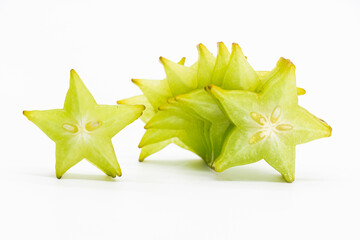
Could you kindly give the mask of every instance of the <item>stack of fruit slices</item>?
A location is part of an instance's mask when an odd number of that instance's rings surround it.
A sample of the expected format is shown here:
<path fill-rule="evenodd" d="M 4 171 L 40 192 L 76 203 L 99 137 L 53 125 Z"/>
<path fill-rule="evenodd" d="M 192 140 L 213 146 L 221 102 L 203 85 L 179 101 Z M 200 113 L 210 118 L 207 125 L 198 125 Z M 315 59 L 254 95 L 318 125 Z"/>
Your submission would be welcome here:
<path fill-rule="evenodd" d="M 153 80 L 135 79 L 131 80 L 143 91 L 144 95 L 134 97 L 118 101 L 119 104 L 142 104 L 147 107 L 141 119 L 145 122 L 146 131 L 139 145 L 142 149 L 139 160 L 142 161 L 147 157 L 172 143 L 193 152 L 202 158 L 208 166 L 220 172 L 230 167 L 252 163 L 264 159 L 283 176 L 286 181 L 290 182 L 294 181 L 295 167 L 295 145 L 331 135 L 331 127 L 298 105 L 298 95 L 303 95 L 306 91 L 296 87 L 295 72 L 295 66 L 288 59 L 280 58 L 275 68 L 271 71 L 256 71 L 251 67 L 238 44 L 233 44 L 231 54 L 221 41 L 218 45 L 218 53 L 216 59 L 202 44 L 198 45 L 199 58 L 197 63 L 189 67 L 184 66 L 185 58 L 176 63 L 161 57 L 160 60 L 165 70 L 166 78 L 162 80 Z"/>

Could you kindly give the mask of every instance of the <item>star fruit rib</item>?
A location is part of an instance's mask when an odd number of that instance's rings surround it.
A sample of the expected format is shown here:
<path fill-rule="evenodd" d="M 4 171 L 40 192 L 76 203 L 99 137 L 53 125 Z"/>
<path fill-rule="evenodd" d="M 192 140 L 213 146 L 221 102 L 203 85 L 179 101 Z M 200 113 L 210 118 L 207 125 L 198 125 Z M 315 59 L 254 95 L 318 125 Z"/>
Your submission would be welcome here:
<path fill-rule="evenodd" d="M 144 105 L 101 105 L 97 104 L 93 97 L 75 71 L 71 69 L 70 78 L 70 87 L 67 93 L 63 109 L 24 111 L 23 114 L 36 125 L 51 139 L 56 143 L 56 174 L 57 178 L 61 178 L 65 172 L 84 158 L 97 167 L 106 174 L 112 177 L 121 176 L 121 170 L 116 157 L 111 140 L 120 130 L 141 116 L 144 109 Z"/>
<path fill-rule="evenodd" d="M 269 71 L 254 71 L 243 54 L 239 45 L 233 43 L 231 55 L 224 44 L 220 42 L 218 46 L 218 53 L 216 59 L 202 44 L 198 45 L 199 58 L 197 63 L 189 67 L 183 66 L 184 58 L 177 64 L 161 57 L 159 61 L 163 64 L 167 77 L 163 80 L 155 80 L 133 79 L 134 83 L 143 91 L 144 95 L 118 101 L 118 103 L 137 104 L 142 104 L 146 105 L 143 121 L 147 123 L 145 127 L 147 130 L 139 145 L 142 149 L 139 160 L 142 161 L 147 157 L 163 148 L 169 144 L 174 143 L 199 155 L 212 168 L 214 161 L 219 154 L 228 132 L 232 129 L 233 125 L 223 113 L 215 100 L 203 88 L 211 83 L 227 89 L 239 89 L 257 91 L 268 79 Z M 302 95 L 306 92 L 298 87 L 298 94 Z"/>
<path fill-rule="evenodd" d="M 295 66 L 288 60 L 281 58 L 272 73 L 272 77 L 261 89 L 259 93 L 237 90 L 225 90 L 213 85 L 206 88 L 220 103 L 226 114 L 235 126 L 228 135 L 224 143 L 221 153 L 215 162 L 215 171 L 222 171 L 231 167 L 241 165 L 252 163 L 264 159 L 268 163 L 282 175 L 286 181 L 291 182 L 295 180 L 295 146 L 304 143 L 320 138 L 331 136 L 331 127 L 298 105 L 298 100 L 295 82 Z"/>

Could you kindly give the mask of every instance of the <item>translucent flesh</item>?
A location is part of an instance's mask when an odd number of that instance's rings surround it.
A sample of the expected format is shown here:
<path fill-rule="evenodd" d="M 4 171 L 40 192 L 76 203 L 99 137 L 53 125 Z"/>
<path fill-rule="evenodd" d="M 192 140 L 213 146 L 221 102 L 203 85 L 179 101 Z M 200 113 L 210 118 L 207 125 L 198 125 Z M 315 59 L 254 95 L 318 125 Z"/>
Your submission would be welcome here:
<path fill-rule="evenodd" d="M 273 167 L 282 174 L 286 181 L 291 182 L 295 179 L 295 146 L 319 138 L 331 136 L 331 129 L 328 125 L 305 110 L 298 105 L 297 94 L 297 90 L 295 84 L 295 68 L 291 62 L 284 59 L 280 59 L 276 67 L 272 72 L 271 77 L 262 88 L 259 94 L 246 91 L 236 90 L 224 90 L 215 86 L 211 86 L 207 88 L 219 101 L 227 115 L 235 125 L 234 129 L 225 141 L 222 152 L 215 163 L 215 171 L 221 171 L 234 166 L 247 164 L 259 160 L 264 159 Z M 263 125 L 253 113 L 257 113 L 262 116 L 267 116 L 267 120 Z M 261 135 L 261 133 L 266 134 L 268 136 Z M 254 136 L 257 140 L 253 141 Z"/>
<path fill-rule="evenodd" d="M 197 89 L 201 89 L 205 86 L 213 82 L 222 83 L 225 75 L 228 70 L 227 66 L 231 55 L 223 43 L 218 43 L 218 55 L 216 58 L 201 44 L 198 45 L 199 57 L 198 62 L 190 67 L 182 66 L 185 61 L 181 61 L 177 64 L 161 57 L 160 60 L 164 66 L 167 78 L 161 81 L 167 82 L 170 89 L 171 95 L 178 99 L 178 95 L 185 92 L 191 92 Z M 160 80 L 156 80 L 156 84 L 149 86 L 152 84 L 141 84 L 147 80 L 133 80 L 143 91 L 149 102 L 155 102 L 155 104 L 152 104 L 156 116 L 158 107 L 163 106 L 159 102 L 163 102 L 167 99 L 169 99 L 169 92 L 166 87 L 159 87 Z M 217 155 L 213 153 L 217 149 L 221 149 L 221 144 L 216 143 L 219 138 L 221 143 L 224 137 L 218 130 L 221 129 L 222 132 L 226 132 L 229 126 L 229 122 L 227 119 L 225 123 L 219 122 L 217 127 L 211 126 L 206 121 L 202 125 L 206 127 L 206 129 L 202 135 L 206 138 L 202 140 L 207 143 L 207 148 L 210 153 L 205 155 L 213 157 Z M 215 108 L 218 109 L 216 102 L 212 101 L 212 105 L 205 108 L 194 107 L 203 112 L 195 115 L 206 117 L 206 113 Z M 174 129 L 178 129 L 180 119 L 174 118 L 172 122 L 168 119 L 169 124 L 173 124 Z M 180 138 L 173 138 L 173 141 L 167 140 L 168 143 L 175 142 L 184 148 L 184 144 Z M 224 117 L 224 115 L 220 110 L 206 119 L 208 120 L 214 117 L 216 118 L 211 120 L 215 123 L 217 114 Z M 151 143 L 155 148 L 163 148 L 164 142 L 159 142 L 159 146 L 154 145 L 154 143 Z M 233 54 L 233 59 L 234 63 L 238 57 L 243 57 L 238 54 Z M 233 47 L 237 52 L 240 48 L 235 43 Z M 142 156 L 148 155 L 149 152 L 145 151 L 145 153 L 142 152 Z M 185 148 L 192 149 L 195 147 L 187 146 Z M 156 128 L 152 125 L 152 129 L 156 132 Z M 205 162 L 213 162 L 214 158 Z M 159 135 L 164 134 L 160 131 L 157 131 Z M 214 137 L 206 137 L 209 136 L 217 136 L 215 141 Z M 162 82 L 161 86 L 165 86 L 166 84 Z M 205 96 L 211 100 L 211 98 L 205 94 Z M 182 139 L 187 142 L 191 142 L 192 141 Z M 243 63 L 247 59 L 241 60 Z M 231 75 L 231 71 L 229 71 L 228 75 Z M 156 104 L 155 100 L 160 100 Z M 210 135 L 206 132 L 211 131 Z M 204 155 L 199 152 L 198 155 Z M 159 136 L 159 140 L 163 137 Z M 158 94 L 159 90 L 162 93 Z M 204 101 L 202 100 L 197 103 Z M 190 79 L 192 83 L 189 82 Z"/>
<path fill-rule="evenodd" d="M 139 117 L 144 109 L 144 105 L 98 105 L 75 71 L 71 69 L 70 83 L 70 87 L 65 100 L 64 109 L 59 109 L 39 111 L 24 111 L 24 115 L 37 126 L 56 143 L 56 175 L 59 179 L 69 169 L 84 158 L 96 166 L 106 174 L 113 177 L 117 176 L 121 176 L 121 170 L 116 158 L 111 139 L 115 134 Z"/>
<path fill-rule="evenodd" d="M 116 103 L 120 104 L 122 103 L 126 104 L 135 105 L 139 104 L 144 105 L 146 109 L 142 117 L 143 122 L 147 122 L 157 111 L 159 106 L 166 103 L 168 98 L 173 96 L 169 87 L 168 81 L 166 78 L 162 80 L 156 80 L 136 79 L 132 79 L 132 82 L 136 84 L 140 88 L 144 94 L 144 96 L 137 96 L 122 100 L 120 100 Z M 185 58 L 182 58 L 177 64 L 183 66 L 185 62 Z"/>
<path fill-rule="evenodd" d="M 297 104 L 297 95 L 305 95 L 305 89 L 295 87 L 295 68 L 291 62 L 282 58 L 278 62 L 276 67 L 271 71 L 254 71 L 248 62 L 241 49 L 237 44 L 233 44 L 231 55 L 223 43 L 218 43 L 218 52 L 216 59 L 202 44 L 198 44 L 199 60 L 190 67 L 183 66 L 184 62 L 176 64 L 164 58 L 159 58 L 164 66 L 167 78 L 162 81 L 167 81 L 170 91 L 163 89 L 161 94 L 157 94 L 160 88 L 154 85 L 148 88 L 144 94 L 150 100 L 158 97 L 151 96 L 150 92 L 162 99 L 153 105 L 154 114 L 146 125 L 147 131 L 152 131 L 145 134 L 140 144 L 142 149 L 140 160 L 141 160 L 160 150 L 168 144 L 175 143 L 184 148 L 193 151 L 202 158 L 210 167 L 214 167 L 214 162 L 217 157 L 227 159 L 223 164 L 219 161 L 218 166 L 226 166 L 214 168 L 220 171 L 225 169 L 229 166 L 241 165 L 260 160 L 263 156 L 245 158 L 241 161 L 229 159 L 233 152 L 239 147 L 227 144 L 231 136 L 235 136 L 242 129 L 248 127 L 258 127 L 255 121 L 245 122 L 241 120 L 246 118 L 243 112 L 248 113 L 249 108 L 261 112 L 271 112 L 273 106 L 265 104 L 271 102 L 281 105 L 285 113 L 292 112 L 287 110 L 296 106 L 298 115 L 302 110 Z M 295 127 L 291 132 L 296 133 L 291 139 L 291 143 L 296 144 L 315 139 L 329 134 L 327 126 L 311 123 L 307 130 Z M 230 90 L 240 90 L 244 96 L 239 103 L 236 97 L 225 106 L 218 97 L 216 100 L 202 89 L 211 84 Z M 275 163 L 269 155 L 267 162 L 280 172 L 287 180 L 291 181 L 291 171 L 286 170 Z M 262 134 L 262 133 L 248 131 L 241 134 L 250 138 Z M 294 159 L 295 151 L 289 149 L 287 159 Z M 265 89 L 274 89 L 274 94 L 264 95 Z M 285 124 L 277 126 L 280 130 L 292 128 Z M 282 86 L 279 79 L 288 79 L 293 79 Z M 304 121 L 317 118 L 308 113 Z M 242 112 L 231 111 L 235 107 L 244 108 Z M 289 170 L 292 165 L 285 164 Z M 229 99 L 232 91 L 227 92 Z M 249 156 L 253 156 L 249 147 Z M 288 132 L 283 137 L 292 135 Z"/>
<path fill-rule="evenodd" d="M 133 83 L 135 83 L 142 91 L 154 109 L 156 109 L 163 104 L 166 103 L 168 98 L 172 96 L 168 83 L 166 79 L 162 80 L 156 80 L 136 79 L 132 79 Z"/>
<path fill-rule="evenodd" d="M 250 82 L 254 72 L 248 63 L 241 50 L 237 44 L 233 44 L 233 52 L 231 56 L 224 44 L 220 42 L 218 45 L 218 54 L 216 58 L 206 49 L 204 45 L 199 44 L 198 48 L 199 54 L 199 59 L 197 63 L 188 68 L 181 66 L 176 66 L 175 63 L 163 58 L 160 59 L 164 66 L 167 73 L 170 71 L 170 82 L 177 76 L 186 76 L 191 72 L 189 80 L 193 78 L 194 69 L 197 73 L 197 81 L 194 80 L 193 87 L 197 86 L 195 90 L 211 83 L 215 83 L 220 86 L 223 86 L 224 78 L 227 73 L 227 76 L 236 75 L 237 70 L 236 67 L 228 68 L 230 59 L 232 56 L 232 65 L 234 66 L 244 64 L 243 69 L 248 69 L 248 74 L 242 75 L 243 81 Z M 159 87 L 160 80 L 155 80 L 155 84 L 151 85 L 151 83 L 140 85 L 141 81 L 147 82 L 152 80 L 132 80 L 142 89 L 144 89 L 145 96 L 153 102 L 152 107 L 148 112 L 144 111 L 146 116 L 153 114 L 152 108 L 155 115 L 158 107 L 173 95 L 169 89 L 165 83 L 169 78 L 168 74 L 166 79 L 162 80 L 161 86 L 165 86 L 167 87 Z M 258 76 L 255 77 L 257 84 L 263 85 L 265 83 L 266 77 L 270 72 L 268 71 L 260 71 L 254 73 Z M 205 117 L 207 112 L 212 112 L 208 110 L 214 109 L 212 105 L 206 109 L 202 110 L 202 107 L 194 107 L 199 111 L 203 111 L 198 115 Z M 135 100 L 132 104 L 144 104 L 143 100 L 136 102 Z M 182 66 L 184 63 L 184 58 L 177 64 Z M 184 88 L 180 92 L 188 91 L 188 87 Z M 202 99 L 201 101 L 197 101 L 198 105 L 206 99 Z M 228 87 L 232 84 L 225 83 L 225 87 Z M 177 138 L 178 145 L 184 145 L 178 142 L 181 141 Z M 232 83 L 236 89 L 239 86 L 233 83 Z M 148 117 L 144 118 L 146 123 L 149 119 Z M 175 141 L 167 140 L 168 144 Z M 163 146 L 165 142 L 160 142 L 161 146 Z M 221 148 L 221 146 L 213 146 L 216 148 Z M 181 85 L 184 85 L 183 80 L 181 80 Z M 217 115 L 213 114 L 210 119 Z M 159 131 L 159 135 L 164 134 Z M 178 124 L 175 120 L 174 125 Z M 189 99 L 190 103 L 192 100 L 190 97 Z M 206 142 L 212 142 L 210 139 Z M 192 84 L 184 84 L 187 86 Z M 161 94 L 157 94 L 160 90 Z M 179 96 L 175 96 L 176 100 Z M 162 139 L 161 135 L 158 139 Z M 153 100 L 160 100 L 157 102 Z M 155 147 L 157 145 L 151 144 Z M 143 156 L 149 154 L 142 154 Z M 155 128 L 152 129 L 156 132 Z M 178 72 L 175 75 L 174 72 Z M 213 127 L 208 129 L 213 129 Z"/>
<path fill-rule="evenodd" d="M 222 113 L 213 97 L 203 90 L 198 90 L 191 93 L 178 96 L 170 101 L 169 105 L 163 106 L 159 112 L 146 125 L 147 130 L 140 144 L 140 147 L 159 142 L 176 137 L 183 143 L 187 145 L 189 149 L 204 159 L 209 166 L 213 167 L 214 161 L 221 151 L 221 147 L 227 132 L 232 125 L 226 116 Z M 158 131 L 162 128 L 162 132 Z"/>
<path fill-rule="evenodd" d="M 222 85 L 223 89 L 241 89 L 245 90 L 254 91 L 260 84 L 260 80 L 258 75 L 251 66 L 248 62 L 241 49 L 238 44 L 233 44 L 232 51 L 226 72 L 224 78 Z"/>
<path fill-rule="evenodd" d="M 148 99 L 145 95 L 140 95 L 117 101 L 117 104 L 137 105 L 144 105 L 145 107 L 145 109 L 143 113 L 140 118 L 144 123 L 148 122 L 155 113 L 155 110 L 151 104 Z"/>
<path fill-rule="evenodd" d="M 163 65 L 167 77 L 167 81 L 173 97 L 174 96 L 181 94 L 186 93 L 196 88 L 198 83 L 197 82 L 197 74 L 196 70 L 193 69 L 171 61 L 165 58 L 161 57 L 160 56 L 160 61 Z"/>
<path fill-rule="evenodd" d="M 166 77 L 164 80 L 151 80 L 133 79 L 132 81 L 143 91 L 144 95 L 121 100 L 116 103 L 120 104 L 123 103 L 133 105 L 142 104 L 140 105 L 145 105 L 146 108 L 143 115 L 142 114 L 141 119 L 146 123 L 155 115 L 158 110 L 158 107 L 166 103 L 168 98 L 173 96 L 169 87 Z M 138 161 L 143 161 L 147 157 L 159 151 L 169 144 L 173 143 L 185 149 L 189 149 L 186 145 L 181 142 L 178 138 L 174 137 L 174 138 L 148 145 L 142 147 L 141 153 Z M 184 65 L 185 61 L 185 58 L 183 58 L 177 63 L 180 65 Z M 190 68 L 197 69 L 197 64 L 195 64 Z M 159 130 L 157 134 L 162 135 L 164 132 Z"/>
<path fill-rule="evenodd" d="M 202 88 L 210 84 L 211 84 L 212 77 L 213 71 L 215 64 L 215 57 L 208 51 L 204 45 L 200 44 L 198 46 L 199 58 L 198 63 L 197 80 L 197 84 L 198 82 L 197 88 Z"/>

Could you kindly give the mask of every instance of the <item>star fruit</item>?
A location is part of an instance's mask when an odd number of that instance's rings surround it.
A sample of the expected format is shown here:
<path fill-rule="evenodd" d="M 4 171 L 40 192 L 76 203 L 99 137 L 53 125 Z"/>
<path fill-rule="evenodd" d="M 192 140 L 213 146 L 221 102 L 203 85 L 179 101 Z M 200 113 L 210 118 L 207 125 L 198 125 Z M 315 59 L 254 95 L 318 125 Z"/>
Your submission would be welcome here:
<path fill-rule="evenodd" d="M 67 93 L 63 109 L 24 111 L 23 114 L 36 125 L 51 139 L 56 143 L 56 174 L 57 178 L 61 178 L 66 171 L 85 158 L 91 163 L 97 167 L 106 174 L 112 177 L 121 176 L 121 170 L 115 154 L 111 140 L 120 130 L 141 116 L 144 109 L 143 105 L 98 105 L 76 72 L 71 69 L 70 78 L 70 87 Z"/>
<path fill-rule="evenodd" d="M 281 58 L 273 72 L 273 77 L 262 88 L 259 93 L 240 90 L 225 90 L 213 85 L 211 85 L 206 88 L 220 103 L 226 114 L 235 126 L 229 133 L 225 142 L 221 153 L 216 160 L 214 166 L 216 171 L 222 171 L 234 166 L 249 164 L 263 159 L 283 176 L 286 181 L 290 182 L 294 181 L 295 175 L 295 146 L 304 143 L 331 135 L 331 127 L 298 105 L 298 99 L 296 90 L 295 71 L 295 66 L 288 60 Z"/>
<path fill-rule="evenodd" d="M 247 125 L 242 126 L 232 119 L 245 117 L 240 115 L 229 116 L 230 108 L 225 109 L 221 102 L 210 89 L 239 90 L 256 94 L 260 94 L 280 76 L 286 76 L 283 62 L 288 61 L 281 58 L 275 68 L 271 71 L 256 71 L 251 67 L 238 44 L 233 44 L 231 55 L 224 44 L 220 42 L 218 46 L 218 52 L 216 59 L 202 44 L 198 45 L 199 59 L 195 64 L 189 67 L 184 66 L 184 58 L 178 64 L 161 57 L 160 61 L 164 66 L 166 78 L 162 80 L 133 79 L 132 81 L 143 91 L 144 95 L 118 101 L 118 103 L 137 104 L 143 104 L 147 107 L 142 120 L 146 123 L 145 128 L 147 129 L 139 145 L 142 149 L 139 160 L 142 161 L 147 157 L 172 143 L 176 144 L 195 153 L 205 161 L 209 167 L 213 168 L 218 172 L 232 166 L 246 164 L 235 156 L 231 157 L 239 147 L 229 140 L 237 129 L 246 129 Z M 297 138 L 302 134 L 310 134 L 314 139 L 330 135 L 330 126 L 325 131 L 322 125 L 314 125 L 306 122 L 302 131 L 297 131 Z M 282 152 L 278 152 L 281 156 L 272 166 L 279 170 L 288 181 L 293 181 L 293 175 L 290 170 L 280 166 L 285 161 Z M 293 131 L 289 125 L 281 125 L 277 125 L 276 131 Z M 258 134 L 252 132 L 251 138 L 257 143 L 257 137 L 263 138 L 264 131 L 260 129 Z M 294 85 L 291 93 L 295 92 L 295 96 L 305 94 L 305 90 L 298 88 Z M 264 156 L 260 154 L 250 161 L 253 162 Z M 272 98 L 280 98 L 280 90 Z M 270 147 L 261 149 L 265 152 L 269 151 Z M 252 106 L 256 102 L 246 102 Z M 260 111 L 254 113 L 265 114 Z M 294 144 L 301 143 L 294 140 Z M 237 113 L 234 107 L 233 114 Z M 276 115 L 280 110 L 275 110 Z M 307 137 L 307 141 L 313 140 Z M 291 158 L 285 160 L 291 162 Z M 214 87 L 205 88 L 210 85 Z"/>
<path fill-rule="evenodd" d="M 160 61 L 163 65 L 167 76 L 164 80 L 133 79 L 132 81 L 143 91 L 143 95 L 119 101 L 117 103 L 138 104 L 143 104 L 147 107 L 142 118 L 146 124 L 147 131 L 139 145 L 142 149 L 139 160 L 142 161 L 147 157 L 163 148 L 169 144 L 174 143 L 199 155 L 212 168 L 216 158 L 220 153 L 223 143 L 228 131 L 233 125 L 223 113 L 214 99 L 204 91 L 204 87 L 212 83 L 227 89 L 242 89 L 255 91 L 267 81 L 268 71 L 254 71 L 243 54 L 239 45 L 233 44 L 231 55 L 224 44 L 221 41 L 218 45 L 218 54 L 216 58 L 202 44 L 198 45 L 199 58 L 197 63 L 189 67 L 184 66 L 184 58 L 177 64 L 160 56 Z M 304 94 L 305 90 L 298 88 L 299 94 Z"/>

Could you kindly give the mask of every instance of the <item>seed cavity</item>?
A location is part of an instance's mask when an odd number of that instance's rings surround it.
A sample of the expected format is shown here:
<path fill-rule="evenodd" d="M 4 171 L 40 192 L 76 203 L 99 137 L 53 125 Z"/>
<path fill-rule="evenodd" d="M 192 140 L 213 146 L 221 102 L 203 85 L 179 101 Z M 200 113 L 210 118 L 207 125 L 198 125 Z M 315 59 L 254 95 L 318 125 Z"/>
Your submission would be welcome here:
<path fill-rule="evenodd" d="M 63 129 L 64 129 L 69 132 L 71 133 L 75 133 L 78 132 L 78 127 L 76 125 L 65 123 L 64 125 L 63 123 L 63 127 L 62 125 Z"/>
<path fill-rule="evenodd" d="M 271 115 L 270 119 L 272 123 L 276 123 L 278 120 L 280 116 L 281 112 L 281 110 L 279 106 L 277 106 L 273 111 L 271 114 Z"/>
<path fill-rule="evenodd" d="M 249 144 L 255 144 L 272 135 L 278 133 L 282 131 L 288 131 L 293 129 L 293 126 L 289 124 L 285 123 L 281 123 L 280 117 L 281 115 L 281 110 L 279 106 L 276 106 L 270 114 L 265 117 L 262 114 L 254 112 L 251 112 L 250 115 L 253 120 L 261 126 L 258 132 L 255 133 L 249 140 Z"/>
<path fill-rule="evenodd" d="M 263 131 L 259 131 L 255 133 L 249 140 L 249 144 L 255 144 L 259 142 L 265 138 L 266 137 L 266 133 Z"/>
<path fill-rule="evenodd" d="M 255 112 L 251 112 L 250 115 L 253 120 L 259 124 L 263 126 L 264 125 L 265 125 L 267 121 L 265 117 L 264 116 L 260 114 Z"/>
<path fill-rule="evenodd" d="M 281 131 L 285 131 L 292 130 L 293 128 L 293 126 L 289 124 L 280 124 L 276 126 L 276 130 Z"/>
<path fill-rule="evenodd" d="M 100 121 L 92 121 L 88 122 L 85 126 L 85 129 L 88 131 L 93 131 L 99 128 L 100 126 L 101 128 L 102 122 Z"/>

